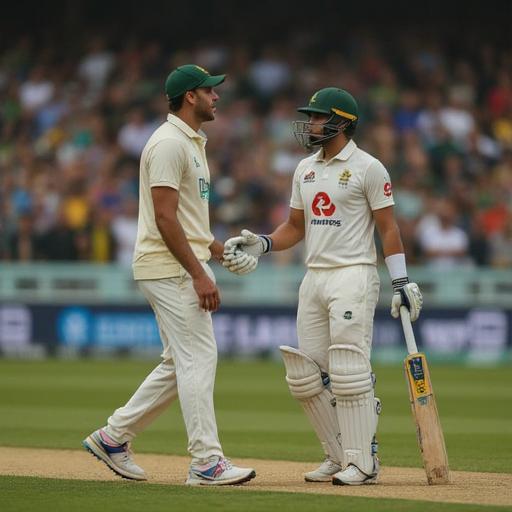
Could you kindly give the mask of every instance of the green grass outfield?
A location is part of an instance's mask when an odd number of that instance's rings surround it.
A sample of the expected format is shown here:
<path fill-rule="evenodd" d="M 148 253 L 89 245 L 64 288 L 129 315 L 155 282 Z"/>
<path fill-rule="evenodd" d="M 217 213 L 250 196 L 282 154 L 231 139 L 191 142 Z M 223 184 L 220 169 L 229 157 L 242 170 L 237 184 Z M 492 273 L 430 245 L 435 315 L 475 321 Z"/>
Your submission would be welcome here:
<path fill-rule="evenodd" d="M 157 362 L 124 360 L 22 361 L 0 360 L 0 446 L 15 446 L 80 449 L 80 442 L 90 431 L 102 425 L 115 407 L 121 406 Z M 319 461 L 321 457 L 319 446 L 300 407 L 290 396 L 284 380 L 284 369 L 280 363 L 271 361 L 221 361 L 218 368 L 215 401 L 221 441 L 227 456 L 302 461 Z M 446 439 L 451 469 L 512 473 L 512 409 L 510 405 L 512 374 L 511 367 L 479 368 L 433 365 L 431 372 Z M 485 508 L 458 505 L 422 504 L 418 509 L 403 501 L 294 495 L 256 492 L 240 493 L 235 490 L 212 491 L 149 485 L 134 490 L 120 482 L 120 486 L 108 483 L 54 481 L 4 476 L 0 480 L 1 496 L 10 496 L 8 509 L 1 506 L 2 510 L 28 510 L 30 501 L 51 492 L 62 496 L 68 511 L 95 510 L 100 495 L 135 505 L 135 497 L 147 493 L 154 495 L 155 511 L 167 503 L 170 510 L 195 510 L 228 502 L 234 507 L 226 510 L 305 510 L 330 510 L 331 504 L 344 505 L 349 511 L 423 510 L 481 510 Z M 375 370 L 377 377 L 377 394 L 383 401 L 383 411 L 379 425 L 380 457 L 383 464 L 390 466 L 421 466 L 402 367 L 398 366 L 377 366 Z M 176 403 L 134 442 L 135 451 L 186 455 L 186 437 L 179 407 Z M 261 508 L 250 508 L 247 498 L 250 494 L 254 498 L 250 503 L 258 503 Z M 118 510 L 113 505 L 103 507 L 105 511 Z M 76 488 L 88 491 L 76 494 Z"/>
<path fill-rule="evenodd" d="M 461 505 L 405 500 L 383 499 L 378 500 L 355 497 L 346 497 L 270 492 L 243 492 L 229 487 L 217 488 L 192 488 L 181 486 L 146 485 L 142 486 L 128 482 L 98 482 L 12 477 L 2 477 L 0 481 L 0 502 L 4 512 L 29 512 L 39 511 L 64 512 L 97 511 L 108 512 L 185 512 L 214 510 L 224 512 L 297 512 L 301 511 L 314 512 L 456 512 L 503 512 L 506 508 L 478 505 Z"/>

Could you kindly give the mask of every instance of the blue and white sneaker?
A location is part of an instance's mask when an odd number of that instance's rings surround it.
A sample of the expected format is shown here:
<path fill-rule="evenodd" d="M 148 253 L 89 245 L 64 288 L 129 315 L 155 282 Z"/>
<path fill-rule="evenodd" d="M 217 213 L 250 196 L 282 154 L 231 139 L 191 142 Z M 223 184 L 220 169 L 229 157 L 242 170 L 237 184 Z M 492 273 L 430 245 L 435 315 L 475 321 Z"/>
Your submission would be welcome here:
<path fill-rule="evenodd" d="M 85 449 L 101 461 L 105 463 L 113 472 L 124 478 L 141 481 L 147 479 L 144 470 L 133 461 L 131 452 L 128 443 L 120 444 L 117 443 L 100 428 L 87 437 L 82 443 Z"/>
<path fill-rule="evenodd" d="M 229 459 L 223 457 L 215 456 L 204 464 L 195 465 L 193 464 L 190 466 L 189 475 L 186 481 L 186 485 L 228 485 L 241 484 L 250 480 L 256 476 L 255 470 L 251 468 L 241 468 L 233 465 Z"/>

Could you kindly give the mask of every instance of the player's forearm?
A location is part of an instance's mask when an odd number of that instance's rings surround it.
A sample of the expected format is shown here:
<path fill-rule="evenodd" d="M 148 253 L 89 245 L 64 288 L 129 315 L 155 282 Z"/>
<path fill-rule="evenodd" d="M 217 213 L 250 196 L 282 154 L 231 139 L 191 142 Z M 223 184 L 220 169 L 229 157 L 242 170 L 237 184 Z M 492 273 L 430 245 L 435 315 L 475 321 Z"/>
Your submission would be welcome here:
<path fill-rule="evenodd" d="M 390 274 L 393 286 L 402 286 L 408 282 L 408 277 L 404 250 L 398 226 L 393 222 L 386 227 L 388 228 L 380 231 L 380 236 L 386 265 Z"/>
<path fill-rule="evenodd" d="M 396 254 L 404 253 L 404 249 L 399 230 L 398 226 L 396 224 L 388 229 L 380 233 L 380 236 L 383 249 L 384 257 L 387 257 Z"/>
<path fill-rule="evenodd" d="M 199 277 L 205 272 L 201 264 L 193 252 L 187 239 L 183 229 L 177 218 L 172 216 L 156 216 L 156 223 L 164 241 L 170 252 L 175 256 L 178 261 L 193 278 Z"/>
<path fill-rule="evenodd" d="M 304 238 L 304 226 L 297 226 L 288 222 L 285 222 L 276 228 L 274 232 L 269 235 L 272 240 L 272 251 L 278 251 L 285 250 L 292 247 Z"/>

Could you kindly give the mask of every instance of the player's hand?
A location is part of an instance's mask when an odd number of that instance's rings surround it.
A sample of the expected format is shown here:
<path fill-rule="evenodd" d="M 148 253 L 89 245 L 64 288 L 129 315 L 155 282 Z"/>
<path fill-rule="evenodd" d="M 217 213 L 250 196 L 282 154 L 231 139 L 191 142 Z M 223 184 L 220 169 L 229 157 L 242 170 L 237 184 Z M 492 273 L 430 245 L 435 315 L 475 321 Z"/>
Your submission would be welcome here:
<path fill-rule="evenodd" d="M 400 306 L 405 305 L 410 313 L 410 317 L 411 321 L 415 321 L 419 317 L 423 304 L 423 297 L 417 283 L 409 283 L 405 277 L 404 279 L 397 279 L 393 281 L 393 286 L 394 292 L 391 307 L 391 316 L 398 319 L 400 315 Z"/>
<path fill-rule="evenodd" d="M 214 282 L 210 279 L 206 273 L 205 273 L 200 276 L 193 279 L 193 286 L 199 298 L 199 307 L 205 311 L 216 312 L 220 305 L 220 297 L 218 289 Z"/>
<path fill-rule="evenodd" d="M 227 240 L 224 245 L 224 258 L 226 257 L 226 253 L 231 253 L 236 248 L 240 249 L 248 254 L 258 258 L 263 254 L 269 252 L 271 248 L 271 239 L 266 236 L 259 236 L 246 229 L 243 229 L 240 236 L 234 237 Z"/>
<path fill-rule="evenodd" d="M 235 245 L 229 250 L 224 252 L 222 265 L 230 271 L 238 275 L 243 275 L 251 272 L 256 269 L 258 262 L 258 258 L 240 249 Z"/>

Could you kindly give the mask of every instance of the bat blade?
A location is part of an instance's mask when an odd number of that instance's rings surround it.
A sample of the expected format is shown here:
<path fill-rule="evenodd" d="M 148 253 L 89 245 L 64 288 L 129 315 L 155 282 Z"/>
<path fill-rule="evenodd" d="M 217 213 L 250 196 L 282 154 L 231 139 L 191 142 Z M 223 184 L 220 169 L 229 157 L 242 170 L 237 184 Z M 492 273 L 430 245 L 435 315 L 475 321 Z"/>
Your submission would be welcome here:
<path fill-rule="evenodd" d="M 450 476 L 447 455 L 444 438 L 425 355 L 421 353 L 416 353 L 408 355 L 404 362 L 413 417 L 416 425 L 417 436 L 429 485 L 444 484 L 450 483 Z"/>

